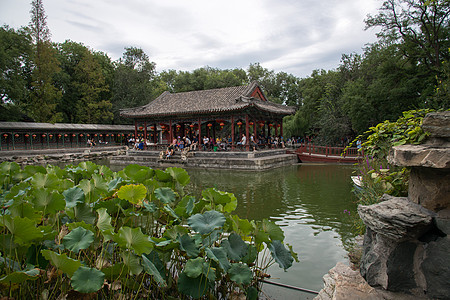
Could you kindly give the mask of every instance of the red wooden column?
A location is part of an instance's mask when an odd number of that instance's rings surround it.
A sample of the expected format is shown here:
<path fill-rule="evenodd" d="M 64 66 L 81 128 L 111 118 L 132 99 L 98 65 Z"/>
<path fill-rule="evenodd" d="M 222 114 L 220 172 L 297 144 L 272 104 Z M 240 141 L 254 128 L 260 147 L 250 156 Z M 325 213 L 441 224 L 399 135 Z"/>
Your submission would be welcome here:
<path fill-rule="evenodd" d="M 144 150 L 148 149 L 147 148 L 147 121 L 145 121 L 144 124 Z"/>
<path fill-rule="evenodd" d="M 171 144 L 173 140 L 173 131 L 172 124 L 172 120 L 169 120 L 169 144 Z"/>
<path fill-rule="evenodd" d="M 234 116 L 231 116 L 231 136 L 232 140 L 231 142 L 232 144 L 231 149 L 234 150 L 235 140 L 235 135 L 234 120 Z"/>
<path fill-rule="evenodd" d="M 283 132 L 283 121 L 281 121 L 280 125 L 281 123 L 280 130 L 280 136 L 283 136 L 283 141 L 287 139 L 284 139 Z"/>
<path fill-rule="evenodd" d="M 201 130 L 201 118 L 199 118 L 198 121 L 198 148 L 200 151 L 202 143 Z"/>
<path fill-rule="evenodd" d="M 249 127 L 248 123 L 249 121 L 248 114 L 245 115 L 246 129 L 246 147 L 245 145 L 246 151 L 249 151 Z"/>
<path fill-rule="evenodd" d="M 136 144 L 137 138 L 137 120 L 135 120 L 135 133 L 134 138 Z"/>

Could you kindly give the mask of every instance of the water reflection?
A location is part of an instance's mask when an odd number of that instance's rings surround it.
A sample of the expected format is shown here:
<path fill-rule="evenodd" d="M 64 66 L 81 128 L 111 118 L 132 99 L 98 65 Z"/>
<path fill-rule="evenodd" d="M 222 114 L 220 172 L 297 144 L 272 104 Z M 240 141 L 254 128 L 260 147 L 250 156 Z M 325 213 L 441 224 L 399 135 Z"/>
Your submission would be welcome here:
<path fill-rule="evenodd" d="M 202 190 L 211 187 L 215 187 L 220 190 L 234 193 L 238 199 L 238 206 L 236 212 L 240 217 L 257 220 L 265 218 L 270 218 L 283 228 L 286 238 L 286 242 L 293 245 L 301 260 L 285 273 L 276 267 L 270 270 L 271 274 L 279 281 L 288 284 L 319 290 L 322 286 L 322 276 L 339 261 L 347 261 L 346 254 L 341 244 L 352 238 L 350 219 L 344 210 L 356 213 L 356 207 L 352 198 L 350 177 L 352 172 L 352 166 L 330 165 L 297 165 L 261 172 L 234 171 L 224 170 L 187 170 L 191 176 L 190 192 L 199 197 Z"/>

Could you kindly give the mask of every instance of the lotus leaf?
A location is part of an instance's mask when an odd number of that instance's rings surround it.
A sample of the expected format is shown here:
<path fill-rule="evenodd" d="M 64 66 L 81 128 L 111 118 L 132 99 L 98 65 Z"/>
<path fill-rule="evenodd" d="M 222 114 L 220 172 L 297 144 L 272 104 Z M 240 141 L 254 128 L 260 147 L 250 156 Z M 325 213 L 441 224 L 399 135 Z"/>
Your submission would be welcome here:
<path fill-rule="evenodd" d="M 79 253 L 79 250 L 87 249 L 91 245 L 94 240 L 94 234 L 93 232 L 82 227 L 77 227 L 65 236 L 64 235 L 63 242 L 64 246 L 68 249 L 75 253 Z"/>
<path fill-rule="evenodd" d="M 181 169 L 183 168 L 170 167 L 166 169 L 166 173 L 169 173 L 175 180 L 178 183 L 182 186 L 186 186 L 190 181 L 190 177 L 186 171 L 187 170 Z"/>
<path fill-rule="evenodd" d="M 46 213 L 54 213 L 58 211 L 63 210 L 66 204 L 64 200 L 64 196 L 54 191 L 52 192 L 46 189 L 35 189 L 33 194 L 34 196 L 33 202 L 37 210 L 42 210 Z"/>
<path fill-rule="evenodd" d="M 14 242 L 20 245 L 28 245 L 31 241 L 42 238 L 43 234 L 40 229 L 37 228 L 35 222 L 27 218 L 16 217 L 12 217 L 6 214 L 3 218 L 4 225 L 7 227 L 12 234 L 14 238 Z"/>
<path fill-rule="evenodd" d="M 206 279 L 202 275 L 196 278 L 192 278 L 188 276 L 183 272 L 182 272 L 178 279 L 178 290 L 182 293 L 186 295 L 190 296 L 195 299 L 197 299 L 201 297 L 207 293 L 209 288 L 211 288 L 213 283 Z"/>
<path fill-rule="evenodd" d="M 192 238 L 187 234 L 184 235 L 179 237 L 180 246 L 181 250 L 185 251 L 189 257 L 197 257 L 199 254 L 199 248 L 196 244 L 194 239 Z"/>
<path fill-rule="evenodd" d="M 50 250 L 41 250 L 42 255 L 48 260 L 50 261 L 50 263 L 58 269 L 65 273 L 70 277 L 72 277 L 72 276 L 77 269 L 82 265 L 81 261 L 75 260 L 71 258 L 67 257 L 66 253 L 60 254 L 59 254 Z"/>
<path fill-rule="evenodd" d="M 91 293 L 96 292 L 102 287 L 104 282 L 105 274 L 98 269 L 85 267 L 82 266 L 74 273 L 71 279 L 71 284 L 75 291 L 82 293 Z"/>
<path fill-rule="evenodd" d="M 153 279 L 158 283 L 164 287 L 168 286 L 167 285 L 164 279 L 156 267 L 147 257 L 143 256 L 142 257 L 143 261 L 143 265 L 145 272 L 146 272 L 150 275 L 152 275 Z"/>
<path fill-rule="evenodd" d="M 290 251 L 285 248 L 283 244 L 278 240 L 274 240 L 269 246 L 272 256 L 279 265 L 279 266 L 285 270 L 292 266 L 293 260 L 294 260 L 292 256 Z"/>
<path fill-rule="evenodd" d="M 132 228 L 124 226 L 120 228 L 118 232 L 113 239 L 120 247 L 128 249 L 135 251 L 137 255 L 141 255 L 144 253 L 150 253 L 154 245 L 148 240 L 148 236 L 142 233 L 141 228 Z"/>
<path fill-rule="evenodd" d="M 155 197 L 165 204 L 168 204 L 174 202 L 176 199 L 176 195 L 174 191 L 170 188 L 164 187 L 160 188 L 157 188 L 154 192 Z"/>
<path fill-rule="evenodd" d="M 134 275 L 138 275 L 142 272 L 143 268 L 140 263 L 140 261 L 139 257 L 135 255 L 130 252 L 124 252 L 121 254 L 124 264 L 128 267 L 130 274 Z"/>
<path fill-rule="evenodd" d="M 250 268 L 245 264 L 239 263 L 233 263 L 229 269 L 228 272 L 229 275 L 231 280 L 239 284 L 242 284 L 247 285 L 251 283 L 252 276 L 252 272 Z"/>
<path fill-rule="evenodd" d="M 223 240 L 221 244 L 222 246 L 226 251 L 229 259 L 234 261 L 238 261 L 240 260 L 247 254 L 248 250 L 248 245 L 244 242 L 240 236 L 235 233 L 231 233 L 227 240 Z"/>
<path fill-rule="evenodd" d="M 188 225 L 196 231 L 203 235 L 211 233 L 214 230 L 223 226 L 226 220 L 225 216 L 221 213 L 214 210 L 204 212 L 203 214 L 196 214 L 192 216 L 188 219 Z"/>
<path fill-rule="evenodd" d="M 231 265 L 227 257 L 227 253 L 225 249 L 221 247 L 214 247 L 212 248 L 206 248 L 206 253 L 209 258 L 218 263 L 223 270 L 226 271 L 230 268 Z"/>
<path fill-rule="evenodd" d="M 31 182 L 34 187 L 38 189 L 41 188 L 47 188 L 56 189 L 58 188 L 60 183 L 58 178 L 57 176 L 52 174 L 47 174 L 37 173 L 32 176 L 32 178 Z"/>
<path fill-rule="evenodd" d="M 83 190 L 81 188 L 77 187 L 73 187 L 64 191 L 63 194 L 66 203 L 66 207 L 69 208 L 75 207 L 78 203 L 84 203 L 85 199 L 85 195 Z"/>
<path fill-rule="evenodd" d="M 159 182 L 163 182 L 168 183 L 166 182 L 171 182 L 173 181 L 173 177 L 169 174 L 161 170 L 156 169 L 155 172 L 156 177 Z"/>
<path fill-rule="evenodd" d="M 13 283 L 18 284 L 20 284 L 28 280 L 35 280 L 39 278 L 39 273 L 40 275 L 39 269 L 31 269 L 33 270 L 25 271 L 19 271 L 13 272 L 1 278 L 0 279 L 0 283 L 7 284 Z"/>
<path fill-rule="evenodd" d="M 142 202 L 145 198 L 147 193 L 147 190 L 145 186 L 141 184 L 136 185 L 130 184 L 131 185 L 126 185 L 121 187 L 118 191 L 117 194 L 120 199 L 126 200 L 133 204 L 142 204 Z"/>

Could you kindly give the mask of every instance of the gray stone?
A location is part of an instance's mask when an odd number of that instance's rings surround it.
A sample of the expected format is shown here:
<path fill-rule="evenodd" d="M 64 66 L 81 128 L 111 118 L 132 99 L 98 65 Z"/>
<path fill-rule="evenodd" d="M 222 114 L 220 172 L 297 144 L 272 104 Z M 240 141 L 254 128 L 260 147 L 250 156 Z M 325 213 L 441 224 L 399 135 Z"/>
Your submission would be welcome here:
<path fill-rule="evenodd" d="M 430 225 L 432 221 L 432 213 L 419 205 L 407 200 L 406 198 L 394 197 L 387 195 L 383 195 L 381 203 L 368 206 L 358 205 L 358 212 L 365 225 L 375 232 L 390 239 L 398 241 L 404 240 L 410 238 L 414 239 L 419 237 L 430 228 Z"/>
<path fill-rule="evenodd" d="M 375 300 L 409 300 L 426 299 L 426 298 L 418 296 L 399 293 L 395 293 L 371 287 L 364 280 L 358 272 L 353 270 L 348 266 L 340 262 L 338 262 L 336 266 L 331 269 L 323 278 L 324 282 L 324 287 L 314 299 L 315 300 Z"/>
<path fill-rule="evenodd" d="M 416 167 L 411 169 L 410 175 L 408 195 L 409 200 L 422 206 L 432 211 L 437 212 L 450 206 L 450 171 L 447 169 L 443 170 L 439 169 L 423 168 Z"/>
<path fill-rule="evenodd" d="M 409 242 L 405 242 L 397 245 L 390 255 L 387 261 L 386 266 L 386 271 L 388 279 L 388 283 L 387 290 L 398 292 L 409 292 L 412 290 L 417 288 L 414 275 L 414 255 L 416 251 L 417 245 L 416 243 Z"/>
<path fill-rule="evenodd" d="M 430 132 L 431 137 L 450 138 L 450 111 L 443 111 L 445 112 L 440 112 L 428 113 L 424 118 L 422 123 L 422 127 L 424 130 Z"/>
<path fill-rule="evenodd" d="M 427 145 L 409 145 L 393 146 L 389 154 L 388 159 L 389 163 L 399 166 L 410 167 L 425 167 L 441 169 L 446 169 L 450 168 L 450 147 L 439 147 L 432 145 Z"/>
<path fill-rule="evenodd" d="M 437 241 L 429 243 L 425 250 L 425 258 L 421 266 L 427 282 L 427 293 L 431 298 L 442 299 L 449 299 L 450 295 L 450 236 L 447 236 L 439 239 Z"/>

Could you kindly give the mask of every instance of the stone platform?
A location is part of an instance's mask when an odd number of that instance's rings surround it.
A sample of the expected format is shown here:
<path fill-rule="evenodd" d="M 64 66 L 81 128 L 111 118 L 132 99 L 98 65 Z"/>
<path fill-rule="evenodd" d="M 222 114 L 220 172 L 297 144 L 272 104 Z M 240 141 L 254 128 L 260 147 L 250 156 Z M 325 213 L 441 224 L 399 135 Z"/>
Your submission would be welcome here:
<path fill-rule="evenodd" d="M 141 151 L 129 150 L 126 155 L 115 156 L 110 158 L 110 163 L 116 165 L 138 164 L 147 166 L 160 168 L 173 167 L 208 168 L 246 170 L 265 170 L 298 163 L 297 155 L 293 154 L 288 154 L 286 149 L 277 149 L 273 150 L 266 150 L 250 152 L 240 151 L 221 151 L 217 152 L 209 151 L 190 151 L 186 159 L 182 159 L 181 152 L 177 151 L 170 159 L 160 159 L 160 151 L 155 151 L 147 150 Z"/>

